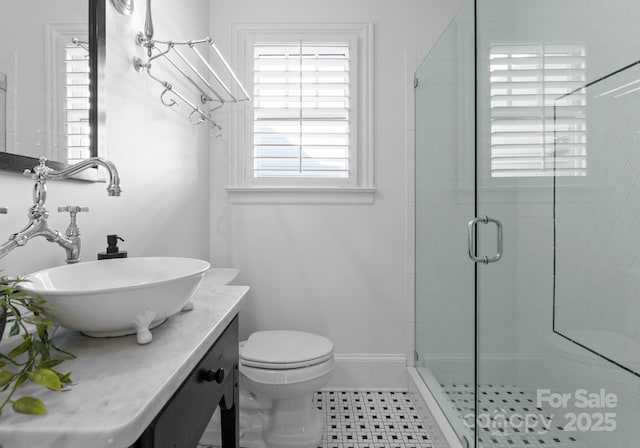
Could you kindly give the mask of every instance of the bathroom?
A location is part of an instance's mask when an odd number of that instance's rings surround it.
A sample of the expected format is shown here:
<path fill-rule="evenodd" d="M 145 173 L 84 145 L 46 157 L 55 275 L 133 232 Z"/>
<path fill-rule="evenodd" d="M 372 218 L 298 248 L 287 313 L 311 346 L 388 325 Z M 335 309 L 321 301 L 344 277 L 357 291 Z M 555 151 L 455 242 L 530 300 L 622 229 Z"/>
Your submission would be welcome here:
<path fill-rule="evenodd" d="M 118 165 L 123 193 L 117 198 L 106 196 L 103 183 L 49 182 L 49 207 L 80 205 L 91 210 L 77 216 L 82 235 L 82 259 L 88 261 L 105 250 L 107 234 L 118 234 L 130 257 L 191 257 L 210 261 L 213 267 L 234 267 L 240 272 L 234 284 L 251 286 L 239 310 L 240 340 L 261 329 L 292 329 L 329 337 L 334 345 L 336 366 L 326 391 L 410 391 L 418 403 L 420 390 L 450 446 L 496 446 L 490 440 L 474 441 L 474 430 L 465 426 L 442 396 L 452 384 L 480 384 L 515 385 L 528 391 L 559 391 L 567 383 L 547 377 L 553 292 L 553 177 L 505 179 L 503 186 L 482 185 L 474 199 L 474 165 L 474 141 L 482 154 L 484 133 L 475 134 L 475 124 L 490 122 L 488 103 L 474 103 L 474 84 L 481 85 L 489 68 L 474 65 L 474 45 L 543 39 L 562 44 L 568 31 L 570 43 L 588 43 L 589 64 L 585 84 L 634 61 L 634 25 L 640 13 L 630 0 L 616 0 L 617 9 L 592 1 L 478 1 L 474 30 L 474 2 L 437 0 L 299 2 L 294 0 L 223 0 L 153 1 L 154 30 L 158 39 L 187 40 L 211 36 L 236 71 L 239 61 L 234 31 L 244 24 L 366 24 L 369 45 L 368 88 L 361 96 L 363 120 L 361 176 L 353 189 L 280 190 L 243 188 L 237 172 L 238 135 L 237 118 L 245 105 L 229 104 L 214 113 L 223 135 L 189 122 L 189 109 L 164 107 L 159 99 L 162 89 L 145 74 L 134 71 L 132 58 L 146 54 L 135 42 L 135 35 L 144 28 L 145 2 L 137 0 L 132 16 L 120 14 L 106 1 L 106 62 L 102 81 L 104 121 L 100 133 L 102 155 Z M 591 371 L 582 386 L 590 392 L 604 390 L 618 394 L 617 431 L 574 433 L 582 445 L 556 445 L 594 448 L 608 446 L 632 447 L 640 400 L 638 377 L 605 360 Z M 504 224 L 504 256 L 500 263 L 476 266 L 467 256 L 467 221 L 487 215 Z M 0 227 L 6 237 L 24 227 L 26 211 L 32 203 L 32 180 L 19 174 L 0 172 L 0 203 L 9 213 L 0 215 Z M 64 263 L 64 252 L 55 245 L 38 238 L 0 258 L 2 274 L 21 275 Z M 450 156 L 460 162 L 454 186 L 460 190 L 447 209 L 447 158 L 417 154 L 419 143 L 440 137 L 437 131 L 446 133 L 435 147 L 455 147 Z M 432 103 L 425 91 L 433 64 L 446 79 L 454 79 L 461 87 L 452 104 Z M 482 254 L 493 251 L 495 228 L 477 223 Z M 47 139 L 35 128 L 19 146 L 44 147 Z M 15 23 L 28 22 L 31 10 L 15 5 L 8 7 Z M 69 221 L 66 216 L 52 212 L 51 225 L 63 231 Z M 426 186 L 427 194 L 422 205 L 413 183 Z M 37 98 L 31 113 L 44 114 Z M 429 124 L 421 129 L 417 120 L 425 115 Z M 440 294 L 448 300 L 420 302 Z M 11 116 L 12 98 L 7 94 L 7 116 Z M 443 61 L 429 62 L 444 50 Z M 0 54 L 0 73 L 8 64 Z M 605 25 L 593 29 L 595 17 Z M 422 252 L 420 244 L 437 249 Z M 4 132 L 11 143 L 10 124 Z M 69 20 L 54 16 L 54 23 Z M 470 152 L 459 152 L 464 143 Z"/>

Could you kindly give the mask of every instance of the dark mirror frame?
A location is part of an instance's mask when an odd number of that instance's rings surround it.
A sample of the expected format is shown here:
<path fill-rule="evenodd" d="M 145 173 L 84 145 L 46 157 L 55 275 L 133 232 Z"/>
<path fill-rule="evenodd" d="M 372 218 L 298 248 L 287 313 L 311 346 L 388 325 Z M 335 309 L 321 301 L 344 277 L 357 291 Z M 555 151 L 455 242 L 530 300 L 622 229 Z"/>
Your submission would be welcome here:
<path fill-rule="evenodd" d="M 89 25 L 90 77 L 90 92 L 91 98 L 89 116 L 91 133 L 90 150 L 92 158 L 98 156 L 103 148 L 105 115 L 104 90 L 104 73 L 106 46 L 106 0 L 89 0 L 88 21 Z M 18 173 L 22 173 L 27 169 L 31 169 L 40 163 L 37 158 L 3 152 L 0 152 L 0 170 Z M 85 170 L 81 176 L 75 178 L 79 180 L 94 181 L 98 180 L 97 169 Z M 47 165 L 57 170 L 64 169 L 69 164 L 48 160 Z"/>

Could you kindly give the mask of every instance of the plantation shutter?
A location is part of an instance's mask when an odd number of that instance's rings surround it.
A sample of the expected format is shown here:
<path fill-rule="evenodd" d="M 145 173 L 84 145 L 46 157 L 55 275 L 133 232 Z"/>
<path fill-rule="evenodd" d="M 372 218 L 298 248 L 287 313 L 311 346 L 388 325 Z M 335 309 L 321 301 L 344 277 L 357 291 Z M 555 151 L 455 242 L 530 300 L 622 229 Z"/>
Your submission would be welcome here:
<path fill-rule="evenodd" d="M 89 52 L 80 44 L 70 43 L 65 46 L 65 105 L 64 132 L 67 150 L 67 163 L 73 163 L 90 158 L 90 129 L 89 120 L 90 98 L 89 75 Z"/>
<path fill-rule="evenodd" d="M 490 52 L 491 177 L 521 177 L 554 176 L 554 162 L 557 176 L 586 176 L 586 122 L 585 118 L 586 96 L 578 89 L 585 84 L 585 46 L 577 44 L 551 44 L 511 45 L 492 45 Z M 564 94 L 574 92 L 560 99 Z"/>
<path fill-rule="evenodd" d="M 253 178 L 284 178 L 349 179 L 350 155 L 352 146 L 350 116 L 350 56 L 348 43 L 337 43 L 325 44 L 298 41 L 282 44 L 254 44 L 254 57 Z"/>

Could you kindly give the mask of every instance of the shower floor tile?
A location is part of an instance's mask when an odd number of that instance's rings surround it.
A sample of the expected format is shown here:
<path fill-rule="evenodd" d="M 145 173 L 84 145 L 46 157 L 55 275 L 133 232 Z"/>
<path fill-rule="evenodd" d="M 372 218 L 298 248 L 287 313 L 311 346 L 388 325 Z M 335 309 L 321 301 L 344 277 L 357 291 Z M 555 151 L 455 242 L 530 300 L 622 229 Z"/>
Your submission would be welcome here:
<path fill-rule="evenodd" d="M 495 385 L 488 384 L 479 386 L 479 401 L 480 413 L 492 419 L 490 425 L 483 425 L 482 434 L 479 438 L 479 448 L 503 448 L 507 447 L 520 448 L 536 446 L 550 448 L 584 448 L 583 444 L 576 438 L 575 433 L 564 432 L 561 427 L 552 425 L 547 433 L 539 434 L 536 430 L 526 431 L 522 428 L 512 427 L 498 424 L 515 416 L 542 415 L 548 418 L 551 413 L 545 409 L 536 407 L 536 396 L 515 386 Z M 474 392 L 473 385 L 467 384 L 453 384 L 451 385 L 441 385 L 449 400 L 462 417 L 473 413 L 474 403 Z"/>

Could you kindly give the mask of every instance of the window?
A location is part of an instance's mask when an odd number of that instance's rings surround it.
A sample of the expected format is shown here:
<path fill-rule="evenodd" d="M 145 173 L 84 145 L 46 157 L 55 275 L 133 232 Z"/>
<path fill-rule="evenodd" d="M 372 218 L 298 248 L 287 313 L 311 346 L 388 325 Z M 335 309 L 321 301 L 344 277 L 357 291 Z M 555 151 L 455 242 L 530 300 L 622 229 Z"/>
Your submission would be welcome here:
<path fill-rule="evenodd" d="M 67 163 L 75 163 L 90 157 L 90 129 L 89 120 L 90 98 L 89 75 L 89 52 L 87 44 L 76 40 L 65 44 L 64 106 L 64 129 L 62 133 L 65 137 L 64 143 L 67 150 Z"/>
<path fill-rule="evenodd" d="M 350 177 L 349 162 L 355 158 L 351 151 L 355 146 L 354 136 L 350 132 L 351 125 L 357 127 L 357 118 L 351 117 L 350 100 L 350 56 L 348 43 L 336 44 L 323 43 L 307 44 L 301 41 L 278 45 L 254 43 L 253 136 L 253 178 L 301 178 L 346 179 Z"/>
<path fill-rule="evenodd" d="M 90 128 L 89 121 L 90 99 L 90 69 L 87 24 L 65 24 L 53 23 L 46 26 L 46 61 L 45 68 L 47 105 L 46 112 L 45 154 L 48 159 L 70 163 L 75 163 L 90 157 Z"/>
<path fill-rule="evenodd" d="M 254 189 L 275 189 L 360 188 L 372 190 L 373 184 L 370 91 L 372 87 L 371 72 L 370 24 L 234 24 L 234 43 L 238 69 L 244 78 L 243 82 L 252 96 L 252 101 L 238 106 L 238 112 L 233 132 L 236 137 L 233 148 L 231 190 Z"/>
<path fill-rule="evenodd" d="M 586 74 L 586 56 L 584 44 L 504 44 L 491 46 L 490 53 L 491 150 L 491 177 L 527 177 L 550 176 L 586 176 L 586 97 L 583 92 L 575 91 L 585 84 Z M 557 147 L 554 155 L 554 139 Z M 575 94 L 562 96 L 570 92 Z"/>

